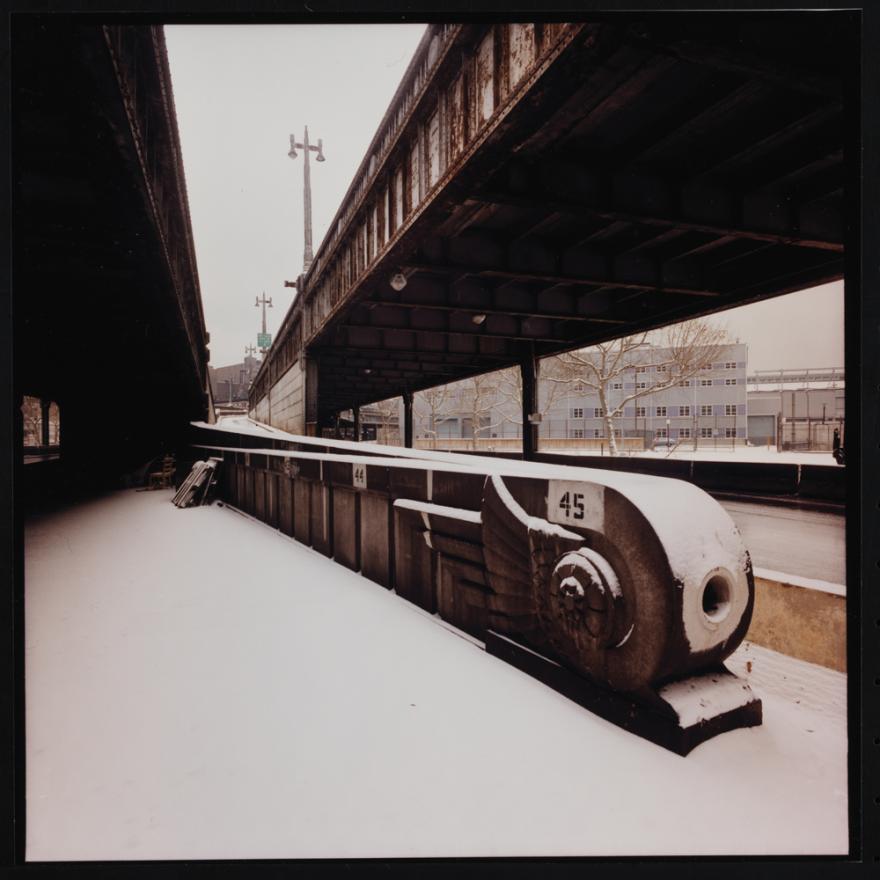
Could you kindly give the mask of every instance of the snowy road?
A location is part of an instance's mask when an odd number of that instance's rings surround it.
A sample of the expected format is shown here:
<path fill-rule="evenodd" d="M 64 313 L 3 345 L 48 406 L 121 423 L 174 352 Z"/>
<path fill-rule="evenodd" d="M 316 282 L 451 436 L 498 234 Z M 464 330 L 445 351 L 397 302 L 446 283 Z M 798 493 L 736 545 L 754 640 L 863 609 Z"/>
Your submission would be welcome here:
<path fill-rule="evenodd" d="M 724 733 L 682 758 L 603 721 L 455 634 L 436 618 L 312 551 L 226 507 L 177 510 L 166 492 L 128 491 L 28 523 L 26 533 L 27 859 L 32 860 L 437 856 L 845 853 L 847 845 L 845 675 L 745 644 L 729 662 L 764 700 L 764 726 Z"/>
<path fill-rule="evenodd" d="M 743 540 L 751 555 L 754 566 L 842 585 L 846 584 L 845 557 L 845 519 L 842 515 L 738 501 L 721 501 L 722 506 L 726 509 L 740 530 Z"/>

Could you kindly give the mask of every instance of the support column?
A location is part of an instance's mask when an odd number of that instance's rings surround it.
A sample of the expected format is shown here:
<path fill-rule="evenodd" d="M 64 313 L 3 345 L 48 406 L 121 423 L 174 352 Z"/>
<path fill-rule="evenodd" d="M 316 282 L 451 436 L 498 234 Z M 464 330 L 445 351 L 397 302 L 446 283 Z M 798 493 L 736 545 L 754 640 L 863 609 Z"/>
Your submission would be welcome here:
<path fill-rule="evenodd" d="M 361 433 L 360 410 L 358 406 L 352 407 L 353 419 L 354 442 L 360 442 L 361 438 Z"/>
<path fill-rule="evenodd" d="M 50 446 L 49 427 L 50 401 L 40 399 L 41 417 L 41 446 L 46 447 Z"/>
<path fill-rule="evenodd" d="M 528 343 L 520 362 L 522 393 L 522 456 L 525 461 L 533 459 L 538 450 L 538 437 L 539 425 L 529 422 L 529 415 L 538 412 L 538 380 L 539 364 L 534 354 L 534 343 Z"/>
<path fill-rule="evenodd" d="M 413 448 L 413 394 L 406 390 L 402 395 L 404 407 L 404 446 L 407 448 Z"/>

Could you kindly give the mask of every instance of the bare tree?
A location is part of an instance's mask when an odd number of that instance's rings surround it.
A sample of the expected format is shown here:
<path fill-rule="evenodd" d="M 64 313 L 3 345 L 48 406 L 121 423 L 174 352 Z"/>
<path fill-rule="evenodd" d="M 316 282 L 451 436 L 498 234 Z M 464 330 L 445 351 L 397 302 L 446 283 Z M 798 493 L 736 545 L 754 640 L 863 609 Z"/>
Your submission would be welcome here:
<path fill-rule="evenodd" d="M 504 385 L 506 378 L 503 374 L 510 371 L 506 370 L 479 375 L 465 381 L 465 410 L 471 419 L 472 429 L 471 448 L 476 449 L 478 439 L 486 432 L 490 432 L 504 423 L 505 419 L 502 407 L 505 398 Z"/>
<path fill-rule="evenodd" d="M 545 377 L 549 383 L 567 386 L 576 380 L 596 393 L 608 434 L 611 455 L 618 455 L 614 426 L 615 419 L 623 414 L 625 405 L 638 398 L 667 389 L 686 381 L 711 364 L 729 344 L 725 330 L 702 320 L 693 320 L 669 326 L 662 331 L 620 338 L 585 349 L 560 355 Z M 611 406 L 609 391 L 611 385 L 626 373 L 633 373 L 635 389 L 630 393 L 625 393 Z"/>
<path fill-rule="evenodd" d="M 400 445 L 399 413 L 400 407 L 400 398 L 396 397 L 370 404 L 369 407 L 379 415 L 379 423 L 377 427 L 377 443 L 391 445 Z"/>
<path fill-rule="evenodd" d="M 456 400 L 452 385 L 441 385 L 415 393 L 413 407 L 415 412 L 421 420 L 427 421 L 428 427 L 424 429 L 431 441 L 431 447 L 437 449 L 438 432 L 437 428 L 438 422 L 454 413 Z"/>
<path fill-rule="evenodd" d="M 21 408 L 23 419 L 24 446 L 42 446 L 42 411 L 40 399 L 32 396 L 24 396 Z"/>
<path fill-rule="evenodd" d="M 538 412 L 543 416 L 547 415 L 558 402 L 565 397 L 575 380 L 564 367 L 559 364 L 559 356 L 553 356 L 541 360 L 538 402 Z M 505 416 L 506 421 L 519 426 L 523 424 L 521 403 L 522 399 L 522 372 L 517 368 L 509 368 L 498 373 L 501 378 L 501 388 L 505 398 L 512 406 Z M 544 378 L 552 380 L 545 383 Z"/>

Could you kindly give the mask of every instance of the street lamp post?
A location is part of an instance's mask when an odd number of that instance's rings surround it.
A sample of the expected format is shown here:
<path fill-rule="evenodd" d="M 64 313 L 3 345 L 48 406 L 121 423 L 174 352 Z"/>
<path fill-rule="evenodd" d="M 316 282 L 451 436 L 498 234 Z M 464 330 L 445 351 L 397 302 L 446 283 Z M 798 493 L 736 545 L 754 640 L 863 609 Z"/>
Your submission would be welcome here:
<path fill-rule="evenodd" d="M 272 298 L 266 298 L 264 290 L 262 298 L 256 297 L 255 307 L 260 307 L 262 304 L 262 332 L 258 341 L 260 345 L 261 353 L 265 354 L 268 350 L 270 343 L 269 337 L 267 332 L 266 319 L 266 306 L 273 307 Z"/>
<path fill-rule="evenodd" d="M 322 139 L 318 139 L 317 146 L 309 144 L 308 126 L 304 131 L 304 137 L 302 143 L 296 142 L 294 134 L 290 134 L 290 148 L 288 156 L 294 160 L 297 155 L 297 149 L 303 150 L 304 156 L 304 231 L 303 274 L 307 273 L 310 266 L 313 261 L 311 216 L 311 194 L 309 154 L 311 150 L 317 153 L 316 162 L 326 161 L 322 149 Z"/>

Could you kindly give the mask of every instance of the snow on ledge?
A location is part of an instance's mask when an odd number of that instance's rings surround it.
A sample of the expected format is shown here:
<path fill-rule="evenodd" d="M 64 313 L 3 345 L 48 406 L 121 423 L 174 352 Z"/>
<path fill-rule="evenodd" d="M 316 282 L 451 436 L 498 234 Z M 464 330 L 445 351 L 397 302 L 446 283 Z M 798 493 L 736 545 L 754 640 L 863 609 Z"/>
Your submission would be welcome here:
<path fill-rule="evenodd" d="M 579 541 L 583 540 L 581 536 L 543 518 L 528 515 L 522 506 L 515 500 L 499 475 L 491 473 L 490 478 L 495 489 L 501 500 L 513 516 L 529 530 L 541 532 L 547 535 Z"/>
<path fill-rule="evenodd" d="M 660 697 L 670 704 L 677 714 L 682 727 L 687 728 L 704 720 L 708 720 L 752 702 L 755 698 L 748 684 L 732 675 L 713 673 L 705 673 L 667 684 L 659 690 Z"/>
<path fill-rule="evenodd" d="M 410 509 L 424 514 L 440 516 L 460 520 L 477 524 L 481 523 L 481 512 L 446 506 L 410 499 L 397 499 L 393 502 L 395 507 Z"/>
<path fill-rule="evenodd" d="M 825 581 L 763 568 L 753 568 L 753 577 L 778 582 L 784 585 L 794 586 L 818 591 L 844 597 L 846 596 L 846 586 Z"/>

